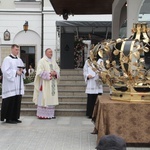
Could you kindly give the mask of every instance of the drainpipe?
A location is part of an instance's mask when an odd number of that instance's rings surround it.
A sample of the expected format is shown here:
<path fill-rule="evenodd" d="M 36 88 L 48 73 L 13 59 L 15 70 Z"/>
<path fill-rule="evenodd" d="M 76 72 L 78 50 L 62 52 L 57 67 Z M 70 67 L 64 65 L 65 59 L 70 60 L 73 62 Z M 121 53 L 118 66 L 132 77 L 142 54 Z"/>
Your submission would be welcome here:
<path fill-rule="evenodd" d="M 44 13 L 43 15 L 44 7 L 44 0 L 42 0 L 42 5 L 41 3 L 42 7 L 41 5 L 42 9 L 41 16 L 41 57 L 43 57 L 43 47 L 44 43 L 43 39 L 44 35 Z"/>

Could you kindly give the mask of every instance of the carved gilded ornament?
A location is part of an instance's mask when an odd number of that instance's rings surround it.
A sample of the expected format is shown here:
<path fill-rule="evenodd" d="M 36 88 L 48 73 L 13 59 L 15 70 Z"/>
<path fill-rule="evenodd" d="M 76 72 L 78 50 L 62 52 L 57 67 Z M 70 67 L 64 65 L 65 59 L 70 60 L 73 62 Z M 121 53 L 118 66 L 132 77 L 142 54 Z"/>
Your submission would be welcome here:
<path fill-rule="evenodd" d="M 110 88 L 112 92 L 111 96 L 110 96 L 112 100 L 131 101 L 137 101 L 150 102 L 150 39 L 147 33 L 149 31 L 146 23 L 136 23 L 134 24 L 133 25 L 132 34 L 130 38 L 112 40 L 108 40 L 101 43 L 98 43 L 90 52 L 90 65 L 95 72 L 99 74 L 100 79 L 103 83 L 108 85 Z M 96 61 L 97 54 L 98 55 L 102 58 L 104 63 L 99 65 Z"/>

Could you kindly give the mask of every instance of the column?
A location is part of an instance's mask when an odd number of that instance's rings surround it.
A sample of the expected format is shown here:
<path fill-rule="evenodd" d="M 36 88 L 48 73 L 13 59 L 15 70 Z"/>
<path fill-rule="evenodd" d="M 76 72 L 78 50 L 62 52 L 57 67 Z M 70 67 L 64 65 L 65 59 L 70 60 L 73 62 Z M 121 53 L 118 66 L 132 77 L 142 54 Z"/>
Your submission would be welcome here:
<path fill-rule="evenodd" d="M 138 18 L 140 10 L 141 7 L 144 1 L 145 0 L 135 0 L 137 1 L 131 0 L 127 0 L 127 36 L 128 38 L 131 34 L 131 30 L 133 26 L 133 23 L 137 23 L 138 22 Z"/>
<path fill-rule="evenodd" d="M 113 16 L 112 21 L 112 38 L 115 39 L 119 37 L 120 25 L 122 17 L 122 16 L 126 16 L 126 14 L 124 15 L 122 11 L 122 9 L 126 2 L 126 0 L 114 0 L 112 7 L 112 15 L 113 13 L 112 18 Z"/>

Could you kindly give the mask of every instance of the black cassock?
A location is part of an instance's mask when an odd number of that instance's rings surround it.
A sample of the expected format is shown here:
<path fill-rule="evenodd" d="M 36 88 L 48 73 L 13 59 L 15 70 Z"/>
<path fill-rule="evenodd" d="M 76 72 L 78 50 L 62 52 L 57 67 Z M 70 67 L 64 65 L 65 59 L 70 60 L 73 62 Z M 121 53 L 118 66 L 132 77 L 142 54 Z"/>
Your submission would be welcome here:
<path fill-rule="evenodd" d="M 18 120 L 20 116 L 20 112 L 21 104 L 22 95 L 18 95 L 10 97 L 3 99 L 2 99 L 1 114 L 1 121 L 4 121 L 5 119 L 8 120 Z"/>

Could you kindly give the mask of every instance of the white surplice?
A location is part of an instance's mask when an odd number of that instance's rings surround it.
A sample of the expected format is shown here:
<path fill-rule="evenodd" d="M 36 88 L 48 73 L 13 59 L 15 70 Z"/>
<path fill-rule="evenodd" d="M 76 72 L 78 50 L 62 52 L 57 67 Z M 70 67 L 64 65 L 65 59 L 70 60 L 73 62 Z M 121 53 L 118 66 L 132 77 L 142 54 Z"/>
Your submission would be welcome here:
<path fill-rule="evenodd" d="M 83 76 L 84 74 L 85 83 L 87 84 L 85 93 L 90 94 L 94 94 L 103 93 L 103 86 L 97 82 L 99 78 L 99 76 L 93 71 L 88 62 L 88 60 L 86 60 L 83 68 Z M 92 75 L 93 77 L 92 79 L 88 79 L 88 77 L 87 79 L 88 75 Z M 100 60 L 98 60 L 98 63 L 100 63 Z"/>
<path fill-rule="evenodd" d="M 24 95 L 24 85 L 23 78 L 25 78 L 25 74 L 26 72 L 24 68 L 24 72 L 23 70 L 24 73 L 20 76 L 16 74 L 16 73 L 19 68 L 17 67 L 21 66 L 25 66 L 24 65 L 23 61 L 20 58 L 16 57 L 18 58 L 13 58 L 9 56 L 7 56 L 3 61 L 1 68 L 3 75 L 2 92 L 2 97 L 3 99 L 9 97 L 17 95 Z"/>

